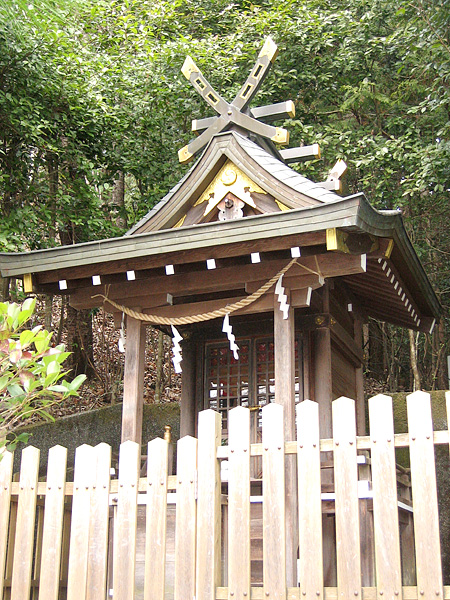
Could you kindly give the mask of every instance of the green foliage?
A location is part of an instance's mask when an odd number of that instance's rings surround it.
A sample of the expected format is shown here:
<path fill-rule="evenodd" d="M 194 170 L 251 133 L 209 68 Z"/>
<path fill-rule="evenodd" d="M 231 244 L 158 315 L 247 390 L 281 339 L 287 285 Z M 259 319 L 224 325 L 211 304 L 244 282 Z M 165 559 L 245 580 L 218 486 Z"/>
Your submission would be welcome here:
<path fill-rule="evenodd" d="M 37 417 L 54 420 L 49 411 L 51 406 L 66 399 L 71 396 L 78 395 L 79 388 L 86 379 L 85 375 L 80 375 L 71 381 L 66 380 L 67 371 L 63 371 L 63 364 L 70 353 L 64 351 L 63 344 L 52 348 L 51 341 L 52 334 L 38 325 L 29 330 L 24 328 L 33 316 L 36 300 L 27 298 L 22 305 L 14 303 L 0 303 L 0 457 L 2 447 L 14 448 L 18 441 L 26 441 L 25 434 L 14 435 L 14 430 L 31 417 Z"/>
<path fill-rule="evenodd" d="M 212 114 L 179 72 L 185 57 L 189 53 L 223 97 L 231 100 L 247 76 L 266 35 L 273 36 L 281 52 L 257 97 L 257 104 L 293 99 L 297 117 L 288 124 L 292 145 L 320 143 L 323 157 L 294 167 L 315 181 L 323 180 L 337 159 L 342 158 L 348 163 L 347 192 L 364 191 L 378 209 L 402 208 L 406 226 L 446 309 L 450 306 L 448 199 L 450 184 L 450 5 L 442 0 L 417 0 L 401 5 L 385 0 L 284 0 L 276 3 L 265 0 L 216 0 L 65 0 L 61 3 L 44 0 L 35 5 L 23 0 L 7 0 L 0 7 L 0 201 L 3 219 L 0 225 L 0 250 L 29 249 L 123 234 L 118 218 L 133 223 L 162 198 L 186 171 L 178 163 L 176 151 L 191 139 L 191 120 Z M 126 193 L 124 206 L 112 195 L 118 173 L 125 173 Z"/>

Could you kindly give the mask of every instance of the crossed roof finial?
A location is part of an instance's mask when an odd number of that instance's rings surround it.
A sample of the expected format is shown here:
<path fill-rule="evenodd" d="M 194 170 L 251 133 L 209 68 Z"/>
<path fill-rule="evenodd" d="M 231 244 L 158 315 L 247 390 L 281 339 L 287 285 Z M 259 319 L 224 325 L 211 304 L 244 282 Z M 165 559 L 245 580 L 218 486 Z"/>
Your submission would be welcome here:
<path fill-rule="evenodd" d="M 185 163 L 191 160 L 195 154 L 204 148 L 213 136 L 234 125 L 278 143 L 286 145 L 289 141 L 289 134 L 287 130 L 261 122 L 258 118 L 268 120 L 291 117 L 295 115 L 294 105 L 291 101 L 250 109 L 248 105 L 257 93 L 278 53 L 277 47 L 274 41 L 268 36 L 246 81 L 234 99 L 231 103 L 226 102 L 212 87 L 195 64 L 191 57 L 187 56 L 182 68 L 182 72 L 208 104 L 217 112 L 217 116 L 193 121 L 191 129 L 195 132 L 202 132 L 199 136 L 178 152 L 180 162 Z"/>

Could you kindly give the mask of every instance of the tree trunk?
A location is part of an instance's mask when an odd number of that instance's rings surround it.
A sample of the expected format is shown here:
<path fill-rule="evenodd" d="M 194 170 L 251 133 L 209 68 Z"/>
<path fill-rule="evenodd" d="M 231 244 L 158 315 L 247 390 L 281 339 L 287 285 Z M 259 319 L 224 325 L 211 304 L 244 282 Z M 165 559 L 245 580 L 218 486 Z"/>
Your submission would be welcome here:
<path fill-rule="evenodd" d="M 154 402 L 158 404 L 161 400 L 161 391 L 163 380 L 164 349 L 163 338 L 163 332 L 159 330 L 158 335 L 157 357 L 155 387 Z"/>
<path fill-rule="evenodd" d="M 119 172 L 117 177 L 114 182 L 112 193 L 112 202 L 113 206 L 117 212 L 116 213 L 115 224 L 119 227 L 125 229 L 127 228 L 127 223 L 125 207 L 125 179 L 124 172 Z"/>
<path fill-rule="evenodd" d="M 57 196 L 59 181 L 58 163 L 56 157 L 49 152 L 47 155 L 47 168 L 49 192 L 48 202 L 52 218 L 52 222 L 50 226 L 49 236 L 53 241 L 56 237 L 56 225 L 57 203 Z"/>
<path fill-rule="evenodd" d="M 51 331 L 52 329 L 52 319 L 53 299 L 53 295 L 46 294 L 44 298 L 45 310 L 44 308 L 45 319 L 44 326 L 47 331 Z"/>
<path fill-rule="evenodd" d="M 415 335 L 413 330 L 409 329 L 408 331 L 409 335 L 410 353 L 410 362 L 414 380 L 414 384 L 413 391 L 421 390 L 421 379 L 418 367 L 417 360 L 417 347 L 416 342 Z"/>
<path fill-rule="evenodd" d="M 436 378 L 437 388 L 441 390 L 447 389 L 448 376 L 447 375 L 447 363 L 446 359 L 447 351 L 447 347 L 445 335 L 445 328 L 444 319 L 442 318 L 436 328 L 436 333 L 438 350 L 436 370 Z"/>
<path fill-rule="evenodd" d="M 367 362 L 371 376 L 378 378 L 382 377 L 384 374 L 384 353 L 382 332 L 379 323 L 371 318 L 368 325 L 368 339 L 369 343 L 367 348 L 368 358 Z"/>
<path fill-rule="evenodd" d="M 95 373 L 93 357 L 93 348 L 92 319 L 90 310 L 76 310 L 69 305 L 67 308 L 67 318 L 66 322 L 67 330 L 67 340 L 68 350 L 72 352 L 68 360 L 68 365 L 71 370 L 71 376 L 73 377 L 83 373 L 90 377 Z"/>
<path fill-rule="evenodd" d="M 56 345 L 59 345 L 61 342 L 62 335 L 64 323 L 65 311 L 67 303 L 66 297 L 62 295 L 61 300 L 61 308 L 60 317 L 56 338 Z"/>
<path fill-rule="evenodd" d="M 0 276 L 0 300 L 1 302 L 5 302 L 9 300 L 9 292 L 10 278 L 4 278 Z"/>

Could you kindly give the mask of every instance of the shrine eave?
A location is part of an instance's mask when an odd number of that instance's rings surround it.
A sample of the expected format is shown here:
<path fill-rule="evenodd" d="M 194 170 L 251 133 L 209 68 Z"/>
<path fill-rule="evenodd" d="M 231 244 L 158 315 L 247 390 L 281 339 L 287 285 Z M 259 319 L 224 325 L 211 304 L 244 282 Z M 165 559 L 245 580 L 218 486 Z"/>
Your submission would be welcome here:
<path fill-rule="evenodd" d="M 324 244 L 327 230 L 334 228 L 347 232 L 368 234 L 377 238 L 393 239 L 392 259 L 411 290 L 415 291 L 425 312 L 430 316 L 438 317 L 441 311 L 439 302 L 406 233 L 400 213 L 396 211 L 377 211 L 368 202 L 362 193 L 333 202 L 279 213 L 253 216 L 234 221 L 207 223 L 179 229 L 168 229 L 142 234 L 22 253 L 0 253 L 0 269 L 3 277 L 19 277 L 29 274 L 34 274 L 42 285 L 64 279 L 74 279 L 107 273 L 120 273 L 131 269 L 163 267 L 168 264 L 182 264 L 213 258 L 240 256 L 248 252 L 282 249 L 305 245 L 310 246 Z"/>
<path fill-rule="evenodd" d="M 306 233 L 323 232 L 332 227 L 349 229 L 368 233 L 381 237 L 391 237 L 396 230 L 401 231 L 399 215 L 384 215 L 373 209 L 362 193 L 331 203 L 277 213 L 253 216 L 238 220 L 225 222 L 211 222 L 183 228 L 158 230 L 152 232 L 52 248 L 18 253 L 0 253 L 0 269 L 3 277 L 17 277 L 29 272 L 36 273 L 68 269 L 74 270 L 74 277 L 78 268 L 91 265 L 94 274 L 96 266 L 108 263 L 145 257 L 164 257 L 163 263 L 176 258 L 177 254 L 204 249 L 214 258 L 214 249 L 237 243 L 265 241 L 275 237 L 288 237 Z M 122 269 L 118 264 L 117 271 Z M 184 259 L 180 262 L 190 262 Z"/>

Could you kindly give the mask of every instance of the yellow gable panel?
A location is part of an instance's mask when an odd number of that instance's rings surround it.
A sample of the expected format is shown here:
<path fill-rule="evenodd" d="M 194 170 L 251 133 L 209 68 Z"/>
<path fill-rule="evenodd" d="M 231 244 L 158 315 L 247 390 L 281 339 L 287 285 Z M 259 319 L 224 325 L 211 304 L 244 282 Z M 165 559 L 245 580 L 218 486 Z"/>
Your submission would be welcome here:
<path fill-rule="evenodd" d="M 232 162 L 232 161 L 227 160 L 207 188 L 194 204 L 195 207 L 202 205 L 204 208 L 200 215 L 201 220 L 214 210 L 224 198 L 230 192 L 240 200 L 252 208 L 259 209 L 250 194 L 254 192 L 266 194 L 264 190 L 252 180 L 240 169 Z M 174 227 L 182 227 L 186 216 L 183 216 Z M 287 210 L 289 208 L 277 202 L 281 210 Z"/>

